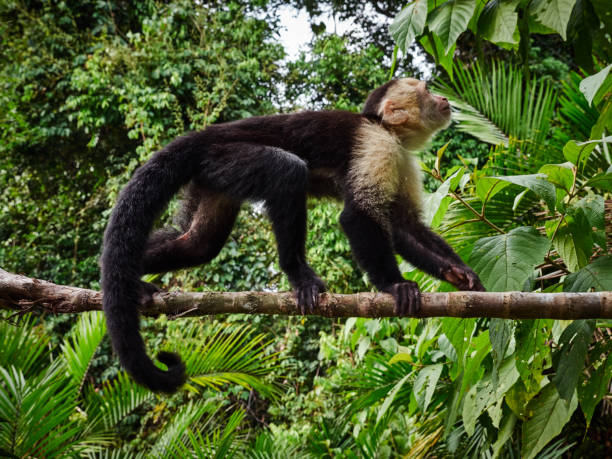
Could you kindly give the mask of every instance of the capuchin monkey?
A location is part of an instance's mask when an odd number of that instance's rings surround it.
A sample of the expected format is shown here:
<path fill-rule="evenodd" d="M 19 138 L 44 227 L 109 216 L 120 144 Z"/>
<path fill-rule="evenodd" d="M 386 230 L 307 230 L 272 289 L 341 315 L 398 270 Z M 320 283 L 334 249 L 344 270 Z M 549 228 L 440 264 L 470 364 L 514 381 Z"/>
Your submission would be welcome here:
<path fill-rule="evenodd" d="M 422 180 L 419 166 L 412 152 L 421 148 L 435 132 L 449 126 L 451 113 L 447 99 L 430 94 L 424 82 L 408 78 L 388 82 L 370 93 L 361 114 L 344 111 L 309 111 L 293 114 L 255 117 L 211 126 L 174 140 L 138 169 L 120 194 L 105 232 L 101 261 L 103 304 L 112 345 L 122 365 L 135 381 L 154 391 L 173 393 L 186 381 L 185 368 L 179 356 L 168 352 L 161 353 L 156 357 L 169 368 L 165 371 L 157 367 L 147 355 L 139 329 L 138 305 L 151 299 L 151 286 L 139 280 L 141 275 L 179 269 L 209 262 L 220 252 L 231 230 L 243 201 L 263 201 L 275 232 L 280 266 L 289 278 L 301 314 L 313 313 L 326 286 L 306 261 L 305 246 L 308 195 L 334 197 L 344 202 L 340 223 L 348 238 L 358 264 L 366 271 L 376 288 L 393 296 L 397 315 L 414 315 L 420 309 L 420 294 L 417 284 L 403 278 L 395 258 L 395 252 L 423 271 L 451 283 L 461 290 L 484 290 L 478 277 L 443 240 L 420 222 Z M 169 228 L 150 233 L 155 220 L 180 188 L 186 186 L 187 197 L 182 210 L 181 231 Z"/>

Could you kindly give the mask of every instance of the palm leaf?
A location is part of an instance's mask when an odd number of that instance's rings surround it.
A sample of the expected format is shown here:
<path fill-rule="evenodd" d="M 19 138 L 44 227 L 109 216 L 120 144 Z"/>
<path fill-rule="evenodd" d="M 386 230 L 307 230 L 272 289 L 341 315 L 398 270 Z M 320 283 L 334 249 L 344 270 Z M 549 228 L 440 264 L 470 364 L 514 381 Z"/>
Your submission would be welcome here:
<path fill-rule="evenodd" d="M 66 339 L 61 345 L 62 357 L 77 388 L 80 393 L 88 369 L 92 359 L 106 331 L 103 313 L 96 310 L 96 312 L 86 313 L 81 314 L 77 323 L 73 329 L 73 335 L 70 339 Z"/>
<path fill-rule="evenodd" d="M 438 95 L 446 97 L 454 110 L 452 116 L 453 120 L 457 122 L 457 128 L 461 131 L 473 136 L 480 140 L 493 145 L 501 144 L 506 145 L 508 141 L 507 137 L 501 129 L 493 122 L 471 105 L 463 100 L 449 87 L 438 86 L 434 92 Z"/>
<path fill-rule="evenodd" d="M 211 413 L 215 411 L 213 407 L 214 402 L 211 400 L 203 401 L 192 401 L 179 409 L 157 440 L 150 452 L 150 457 L 165 457 L 170 448 L 179 444 L 184 444 L 189 442 L 189 429 L 199 425 L 210 426 L 213 421 L 213 416 L 208 416 L 206 420 L 202 421 L 202 419 L 206 413 Z"/>
<path fill-rule="evenodd" d="M 288 443 L 287 436 L 281 432 L 275 436 L 274 431 L 266 430 L 258 435 L 254 443 L 239 456 L 250 459 L 281 459 L 299 457 L 305 457 L 305 454 L 299 454 L 299 446 Z"/>
<path fill-rule="evenodd" d="M 47 350 L 49 342 L 49 338 L 43 332 L 42 328 L 34 325 L 34 319 L 29 315 L 21 317 L 19 325 L 11 325 L 7 320 L 0 320 L 0 367 L 6 368 L 12 365 L 20 369 L 27 376 L 34 375 L 43 370 L 48 364 L 48 359 Z"/>
<path fill-rule="evenodd" d="M 363 369 L 356 383 L 356 387 L 362 395 L 352 402 L 349 408 L 349 413 L 356 413 L 366 408 L 377 404 L 383 401 L 396 386 L 408 375 L 412 372 L 412 367 L 406 362 L 397 362 L 390 365 L 385 356 L 374 354 L 368 354 L 363 364 Z M 398 388 L 398 390 L 393 399 L 394 406 L 408 403 L 410 396 L 412 385 L 402 383 Z"/>
<path fill-rule="evenodd" d="M 0 417 L 4 422 L 0 422 L 0 448 L 20 457 L 64 457 L 81 449 L 78 440 L 79 425 L 72 417 L 76 408 L 73 390 L 64 375 L 65 371 L 59 359 L 49 365 L 46 371 L 39 376 L 26 379 L 23 372 L 14 366 L 0 367 Z"/>
<path fill-rule="evenodd" d="M 200 336 L 208 334 L 201 324 L 194 324 L 182 334 L 183 338 L 177 345 L 183 344 L 181 354 L 186 356 L 185 363 L 188 373 L 196 375 L 189 379 L 200 386 L 216 390 L 228 383 L 238 384 L 248 389 L 253 389 L 267 396 L 273 396 L 277 393 L 277 389 L 274 385 L 264 382 L 264 377 L 274 368 L 273 363 L 276 358 L 276 353 L 267 353 L 266 349 L 270 343 L 263 334 L 252 335 L 248 326 L 229 326 L 217 323 L 209 330 L 207 339 Z M 193 386 L 189 386 L 193 390 L 198 390 Z"/>
<path fill-rule="evenodd" d="M 239 447 L 244 447 L 243 442 L 237 439 L 237 430 L 245 416 L 244 411 L 239 410 L 232 413 L 224 428 L 216 428 L 211 432 L 205 432 L 200 429 L 196 431 L 191 427 L 187 432 L 187 442 L 184 442 L 182 436 L 177 436 L 174 440 L 168 447 L 175 457 L 186 457 L 193 456 L 204 459 L 222 459 L 228 457 L 234 457 Z"/>
<path fill-rule="evenodd" d="M 534 79 L 526 89 L 523 83 L 522 69 L 499 62 L 493 62 L 490 73 L 485 73 L 477 61 L 470 67 L 455 66 L 455 79 L 452 83 L 436 82 L 436 91 L 448 98 L 452 106 L 460 112 L 454 115 L 458 122 L 458 128 L 488 143 L 505 145 L 510 137 L 530 142 L 524 144 L 525 148 L 529 149 L 544 142 L 548 135 L 557 96 L 553 88 L 546 82 L 539 82 Z"/>
<path fill-rule="evenodd" d="M 90 415 L 92 425 L 96 427 L 100 426 L 104 429 L 110 429 L 118 425 L 122 420 L 136 409 L 146 402 L 154 398 L 154 394 L 131 380 L 126 373 L 122 372 L 115 379 L 104 384 L 102 391 L 98 392 L 92 390 L 87 392 L 85 408 L 86 412 Z"/>

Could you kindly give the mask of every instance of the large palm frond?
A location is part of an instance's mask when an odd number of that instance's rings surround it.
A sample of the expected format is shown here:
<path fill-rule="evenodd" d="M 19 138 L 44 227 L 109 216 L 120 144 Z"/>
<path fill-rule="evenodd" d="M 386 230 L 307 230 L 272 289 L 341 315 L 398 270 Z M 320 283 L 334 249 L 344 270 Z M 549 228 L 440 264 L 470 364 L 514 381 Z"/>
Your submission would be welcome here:
<path fill-rule="evenodd" d="M 67 381 L 61 360 L 57 359 L 49 365 L 46 371 L 35 377 L 26 378 L 22 370 L 14 366 L 0 367 L 0 422 L 0 450 L 10 457 L 64 457 L 87 448 L 79 438 L 80 426 L 74 415 L 76 408 L 73 387 Z M 102 444 L 102 439 L 98 438 L 98 445 Z"/>
<path fill-rule="evenodd" d="M 83 385 L 88 368 L 95 353 L 106 331 L 104 317 L 102 312 L 97 311 L 95 312 L 85 313 L 81 314 L 77 323 L 73 328 L 73 333 L 71 338 L 65 340 L 61 345 L 62 357 L 77 388 L 79 393 Z"/>
<path fill-rule="evenodd" d="M 213 400 L 201 400 L 197 401 L 192 401 L 181 407 L 173 417 L 166 425 L 166 427 L 160 435 L 150 452 L 150 457 L 166 457 L 170 449 L 180 443 L 185 444 L 189 444 L 189 435 L 192 430 L 210 428 L 211 424 L 215 424 L 214 415 L 216 411 Z"/>
<path fill-rule="evenodd" d="M 204 425 L 198 428 L 190 427 L 187 431 L 187 438 L 183 435 L 177 435 L 168 443 L 167 447 L 174 457 L 195 457 L 203 459 L 221 459 L 229 457 L 235 457 L 238 449 L 245 446 L 243 441 L 238 438 L 238 429 L 245 416 L 243 411 L 239 410 L 232 413 L 223 428 L 219 427 L 211 428 L 220 422 L 211 420 L 217 413 L 208 418 Z"/>
<path fill-rule="evenodd" d="M 96 425 L 96 428 L 101 429 L 108 430 L 116 426 L 127 416 L 146 402 L 156 397 L 152 392 L 137 384 L 123 372 L 120 372 L 117 377 L 111 381 L 105 383 L 101 391 L 97 391 L 91 390 L 87 391 L 85 409 L 91 418 L 91 423 Z"/>
<path fill-rule="evenodd" d="M 457 111 L 454 115 L 459 129 L 488 143 L 507 145 L 509 137 L 523 140 L 523 149 L 529 152 L 545 142 L 550 130 L 550 125 L 557 98 L 555 90 L 546 81 L 540 82 L 534 78 L 526 87 L 521 69 L 502 62 L 494 61 L 489 72 L 485 72 L 477 61 L 470 67 L 454 66 L 455 77 L 453 82 L 447 83 L 441 81 L 435 82 L 436 92 L 448 98 L 450 103 Z"/>
<path fill-rule="evenodd" d="M 182 330 L 181 337 L 175 344 L 180 349 L 180 353 L 185 356 L 185 363 L 188 374 L 194 375 L 189 380 L 197 385 L 216 390 L 228 383 L 238 384 L 248 389 L 253 389 L 267 396 L 275 396 L 277 388 L 263 379 L 274 367 L 276 353 L 270 353 L 268 349 L 270 343 L 263 334 L 252 335 L 250 327 L 244 325 L 238 326 L 221 324 L 216 322 L 208 326 L 202 323 L 194 322 Z M 195 386 L 191 385 L 192 390 L 197 390 Z"/>
<path fill-rule="evenodd" d="M 7 368 L 10 366 L 14 366 L 19 369 L 26 377 L 37 374 L 45 368 L 48 364 L 47 348 L 49 343 L 49 338 L 43 332 L 42 327 L 36 326 L 31 315 L 21 317 L 18 324 L 13 325 L 7 320 L 0 320 L 0 367 Z"/>

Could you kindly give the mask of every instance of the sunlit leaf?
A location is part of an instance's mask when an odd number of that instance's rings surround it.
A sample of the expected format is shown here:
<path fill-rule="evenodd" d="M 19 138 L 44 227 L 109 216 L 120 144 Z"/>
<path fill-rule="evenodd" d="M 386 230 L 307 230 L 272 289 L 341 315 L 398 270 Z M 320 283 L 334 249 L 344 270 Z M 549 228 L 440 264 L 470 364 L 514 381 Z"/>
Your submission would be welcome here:
<path fill-rule="evenodd" d="M 566 30 L 572 10 L 577 0 L 534 0 L 529 3 L 529 14 L 533 14 L 541 24 L 559 33 L 564 40 L 566 39 Z"/>
<path fill-rule="evenodd" d="M 485 287 L 490 291 L 504 291 L 521 290 L 525 282 L 534 270 L 535 266 L 542 262 L 550 246 L 550 242 L 547 238 L 542 236 L 533 227 L 518 227 L 505 234 L 480 239 L 475 244 L 470 259 L 470 264 L 479 275 Z"/>
<path fill-rule="evenodd" d="M 430 30 L 439 37 L 444 47 L 444 51 L 447 52 L 454 46 L 460 34 L 465 31 L 476 7 L 476 0 L 450 0 L 445 2 L 431 13 L 431 18 L 428 24 Z"/>
<path fill-rule="evenodd" d="M 397 15 L 392 23 L 389 27 L 389 32 L 399 46 L 403 53 L 406 51 L 417 37 L 423 33 L 428 11 L 427 0 L 413 0 Z"/>

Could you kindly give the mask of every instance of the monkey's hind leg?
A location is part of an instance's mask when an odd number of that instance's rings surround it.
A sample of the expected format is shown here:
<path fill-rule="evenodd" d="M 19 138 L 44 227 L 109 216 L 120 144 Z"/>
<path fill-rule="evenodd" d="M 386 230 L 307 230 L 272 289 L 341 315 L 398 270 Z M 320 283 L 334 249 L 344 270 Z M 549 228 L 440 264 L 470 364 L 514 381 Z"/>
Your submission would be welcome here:
<path fill-rule="evenodd" d="M 288 151 L 263 145 L 244 143 L 233 143 L 219 146 L 209 152 L 203 166 L 202 182 L 231 196 L 248 200 L 264 201 L 276 238 L 281 269 L 286 273 L 295 292 L 298 305 L 302 313 L 313 312 L 319 300 L 318 294 L 325 291 L 325 285 L 308 264 L 305 253 L 306 225 L 306 196 L 308 185 L 308 166 L 302 159 Z"/>
<path fill-rule="evenodd" d="M 183 210 L 183 218 L 184 234 L 174 229 L 163 229 L 153 233 L 148 242 L 143 261 L 143 273 L 154 273 L 170 271 L 202 264 L 210 261 L 220 252 L 231 231 L 240 208 L 240 202 L 231 199 L 221 194 L 193 186 L 189 190 L 189 195 Z"/>

